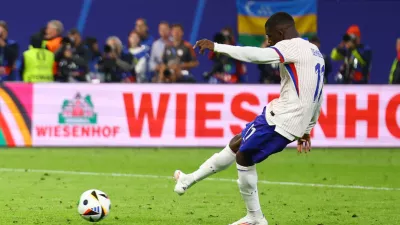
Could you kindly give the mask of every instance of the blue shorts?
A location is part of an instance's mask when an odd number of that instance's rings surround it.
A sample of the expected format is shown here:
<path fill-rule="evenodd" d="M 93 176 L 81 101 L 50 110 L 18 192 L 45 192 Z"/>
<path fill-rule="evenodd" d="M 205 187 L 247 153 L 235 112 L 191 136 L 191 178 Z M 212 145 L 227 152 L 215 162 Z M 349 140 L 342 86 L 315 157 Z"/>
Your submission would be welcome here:
<path fill-rule="evenodd" d="M 275 131 L 275 126 L 270 126 L 267 122 L 265 116 L 265 106 L 262 113 L 262 114 L 256 117 L 252 122 L 248 123 L 241 133 L 242 139 L 239 151 L 248 154 L 250 154 L 253 162 L 257 163 L 261 162 L 267 158 L 271 155 L 279 152 L 283 150 L 288 144 L 292 142 Z"/>

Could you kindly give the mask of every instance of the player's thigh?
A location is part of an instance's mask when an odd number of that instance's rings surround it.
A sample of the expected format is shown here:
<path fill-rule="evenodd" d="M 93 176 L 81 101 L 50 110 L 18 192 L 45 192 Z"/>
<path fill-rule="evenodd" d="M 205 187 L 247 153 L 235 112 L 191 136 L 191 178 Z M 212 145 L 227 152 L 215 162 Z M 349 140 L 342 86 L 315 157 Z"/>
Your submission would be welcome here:
<path fill-rule="evenodd" d="M 242 137 L 239 152 L 251 152 L 259 150 L 264 144 L 271 136 L 274 132 L 275 126 L 270 126 L 267 122 L 265 118 L 264 114 L 262 114 L 258 116 L 252 122 L 248 123 L 244 129 L 242 130 L 241 137 Z"/>
<path fill-rule="evenodd" d="M 275 132 L 274 134 L 271 134 L 270 138 L 260 145 L 260 147 L 258 151 L 252 153 L 251 156 L 253 163 L 259 163 L 263 161 L 273 154 L 280 152 L 286 148 L 289 143 L 291 143 L 291 141 L 290 141 L 278 133 Z"/>
<path fill-rule="evenodd" d="M 258 152 L 265 148 L 265 143 L 267 143 L 270 139 L 274 133 L 274 126 L 269 126 L 265 120 L 265 118 L 259 117 L 250 123 L 246 125 L 246 128 L 242 132 L 242 139 L 241 144 L 239 150 L 236 155 L 236 161 L 239 165 L 244 166 L 250 166 L 254 165 L 254 161 L 253 156 L 258 154 Z"/>
<path fill-rule="evenodd" d="M 290 141 L 278 133 L 275 132 L 275 126 L 270 126 L 265 119 L 264 115 L 259 115 L 255 120 L 248 124 L 242 133 L 242 141 L 239 150 L 243 157 L 237 155 L 237 161 L 239 157 L 245 161 L 242 162 L 247 162 L 249 157 L 253 163 L 257 163 L 261 162 L 267 158 L 271 155 L 279 152 L 283 150 L 291 141 Z"/>
<path fill-rule="evenodd" d="M 247 167 L 252 166 L 256 163 L 254 163 L 252 158 L 252 154 L 248 152 L 240 152 L 240 151 L 236 153 L 236 163 L 242 166 Z"/>

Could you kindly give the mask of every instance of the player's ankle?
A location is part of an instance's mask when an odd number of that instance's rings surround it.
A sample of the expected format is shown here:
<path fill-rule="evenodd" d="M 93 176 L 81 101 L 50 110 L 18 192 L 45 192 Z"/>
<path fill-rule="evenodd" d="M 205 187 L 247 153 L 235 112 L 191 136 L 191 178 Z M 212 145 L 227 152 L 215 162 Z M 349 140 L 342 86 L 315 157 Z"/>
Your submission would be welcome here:
<path fill-rule="evenodd" d="M 249 211 L 247 212 L 247 216 L 256 221 L 257 221 L 264 218 L 264 216 L 261 210 L 262 209 L 255 211 Z"/>
<path fill-rule="evenodd" d="M 189 174 L 187 174 L 186 181 L 188 182 L 189 186 L 190 186 L 196 183 L 197 182 L 194 177 L 193 173 Z"/>

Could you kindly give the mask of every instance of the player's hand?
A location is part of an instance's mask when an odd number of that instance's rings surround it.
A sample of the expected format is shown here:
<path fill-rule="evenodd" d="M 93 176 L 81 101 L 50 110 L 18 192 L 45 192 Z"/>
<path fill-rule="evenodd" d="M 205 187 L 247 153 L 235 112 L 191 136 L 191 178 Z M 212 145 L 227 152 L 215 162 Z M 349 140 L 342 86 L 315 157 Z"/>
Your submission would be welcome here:
<path fill-rule="evenodd" d="M 200 54 L 203 54 L 206 49 L 213 51 L 214 49 L 214 42 L 211 41 L 206 39 L 202 39 L 202 40 L 197 41 L 193 48 L 196 49 L 196 47 L 199 47 L 199 50 Z"/>
<path fill-rule="evenodd" d="M 311 142 L 310 135 L 308 134 L 304 134 L 303 137 L 298 140 L 297 149 L 298 153 L 302 153 L 304 149 L 305 154 L 311 150 Z"/>

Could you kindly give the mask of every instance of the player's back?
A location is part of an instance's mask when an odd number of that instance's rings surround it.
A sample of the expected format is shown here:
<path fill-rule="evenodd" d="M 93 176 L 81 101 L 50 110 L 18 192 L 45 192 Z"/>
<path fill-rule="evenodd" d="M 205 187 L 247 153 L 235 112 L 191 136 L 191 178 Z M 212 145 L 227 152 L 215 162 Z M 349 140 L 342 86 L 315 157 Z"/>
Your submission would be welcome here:
<path fill-rule="evenodd" d="M 285 40 L 278 43 L 273 47 L 277 50 L 281 57 L 280 71 L 282 80 L 280 98 L 272 102 L 268 107 L 274 112 L 266 117 L 276 124 L 281 129 L 297 137 L 301 137 L 309 124 L 315 111 L 319 109 L 319 103 L 322 99 L 322 91 L 324 71 L 324 60 L 322 55 L 317 47 L 306 40 L 299 38 L 293 38 L 295 39 Z"/>

